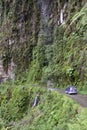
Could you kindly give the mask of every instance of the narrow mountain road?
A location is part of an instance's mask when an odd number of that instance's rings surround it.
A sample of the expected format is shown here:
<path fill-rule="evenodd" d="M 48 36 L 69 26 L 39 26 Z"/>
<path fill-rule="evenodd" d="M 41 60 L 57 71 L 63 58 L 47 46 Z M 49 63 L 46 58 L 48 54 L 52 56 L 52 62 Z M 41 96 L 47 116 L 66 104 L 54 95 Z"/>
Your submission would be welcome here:
<path fill-rule="evenodd" d="M 74 95 L 65 94 L 64 90 L 63 90 L 56 88 L 48 88 L 48 90 L 54 91 L 58 91 L 58 92 L 71 98 L 77 103 L 83 107 L 87 107 L 87 95 L 83 95 L 78 93 Z"/>

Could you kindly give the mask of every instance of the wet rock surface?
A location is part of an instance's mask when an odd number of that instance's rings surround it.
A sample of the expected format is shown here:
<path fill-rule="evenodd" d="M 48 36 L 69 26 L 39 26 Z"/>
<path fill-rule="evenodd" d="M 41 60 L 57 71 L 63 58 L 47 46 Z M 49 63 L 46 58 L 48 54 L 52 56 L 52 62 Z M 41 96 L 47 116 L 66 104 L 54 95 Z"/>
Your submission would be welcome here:
<path fill-rule="evenodd" d="M 40 27 L 39 38 L 41 38 L 43 42 L 43 44 L 52 44 L 53 40 L 53 26 L 50 24 L 49 23 L 52 12 L 51 6 L 53 5 L 50 3 L 50 0 L 47 1 L 47 0 L 42 1 L 44 0 L 38 0 L 38 4 L 40 13 Z"/>

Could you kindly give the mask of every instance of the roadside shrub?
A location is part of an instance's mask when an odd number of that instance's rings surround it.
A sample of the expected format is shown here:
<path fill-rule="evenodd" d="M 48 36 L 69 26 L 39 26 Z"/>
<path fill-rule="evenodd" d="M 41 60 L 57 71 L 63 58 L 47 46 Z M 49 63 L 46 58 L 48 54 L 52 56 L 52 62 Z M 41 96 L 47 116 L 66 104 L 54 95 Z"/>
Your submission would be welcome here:
<path fill-rule="evenodd" d="M 7 97 L 4 98 L 1 104 L 0 111 L 0 115 L 2 119 L 9 121 L 18 119 L 22 118 L 24 113 L 26 113 L 27 109 L 28 109 L 29 101 L 29 96 L 28 89 L 24 87 L 16 87 L 13 89 L 12 96 L 9 101 L 8 101 Z"/>

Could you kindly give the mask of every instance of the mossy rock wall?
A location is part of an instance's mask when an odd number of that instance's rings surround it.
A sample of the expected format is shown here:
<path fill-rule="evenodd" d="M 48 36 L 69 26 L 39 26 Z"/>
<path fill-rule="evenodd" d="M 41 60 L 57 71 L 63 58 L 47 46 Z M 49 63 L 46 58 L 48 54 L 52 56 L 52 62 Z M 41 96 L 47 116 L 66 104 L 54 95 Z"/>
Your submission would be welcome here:
<path fill-rule="evenodd" d="M 15 0 L 13 1 L 9 0 L 3 1 L 5 0 L 1 0 L 0 3 L 0 9 L 1 13 L 0 17 L 1 21 L 0 26 L 0 54 L 2 58 L 4 67 L 7 72 L 8 68 L 8 64 L 11 62 L 11 58 L 13 60 L 16 65 L 15 76 L 16 74 L 17 79 L 22 80 L 23 82 L 27 80 L 26 76 L 28 79 L 29 83 L 31 80 L 35 82 L 36 81 L 45 80 L 48 78 L 52 78 L 58 85 L 63 84 L 64 86 L 68 84 L 80 84 L 85 85 L 87 76 L 86 72 L 87 68 L 86 53 L 87 45 L 86 47 L 87 39 L 86 37 L 87 33 L 87 25 L 86 18 L 87 20 L 86 11 L 86 5 L 87 7 L 86 1 L 79 0 L 78 3 L 76 0 L 72 1 L 59 1 L 55 0 L 55 1 L 48 0 L 41 1 L 43 0 L 24 0 L 26 1 L 20 0 Z"/>

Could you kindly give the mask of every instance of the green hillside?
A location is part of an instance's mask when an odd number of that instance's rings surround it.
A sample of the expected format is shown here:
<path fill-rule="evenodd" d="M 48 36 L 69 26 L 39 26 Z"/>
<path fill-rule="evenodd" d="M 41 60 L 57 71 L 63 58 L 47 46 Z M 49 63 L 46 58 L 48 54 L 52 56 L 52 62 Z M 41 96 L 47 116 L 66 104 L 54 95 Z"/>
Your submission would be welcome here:
<path fill-rule="evenodd" d="M 62 95 L 55 91 L 47 91 L 46 88 L 41 88 L 41 86 L 33 87 L 32 87 L 29 85 L 23 86 L 19 85 L 21 86 L 16 86 L 11 89 L 10 90 L 9 85 L 7 89 L 6 90 L 6 86 L 2 86 L 3 90 L 1 88 L 0 90 L 1 94 L 0 99 L 0 129 L 3 130 L 41 130 L 39 129 L 46 130 L 78 130 L 76 129 L 82 130 L 86 130 L 87 128 L 86 121 L 87 123 L 86 113 L 87 115 L 87 109 L 80 106 L 76 104 L 73 100 L 68 97 Z M 39 97 L 38 96 L 39 101 L 38 104 L 34 107 L 33 105 L 35 96 L 37 96 L 38 93 Z"/>
<path fill-rule="evenodd" d="M 56 91 L 48 91 L 46 87 L 49 80 L 53 83 L 52 87 L 64 89 L 69 85 L 72 85 L 76 87 L 78 91 L 78 93 L 85 94 L 84 96 L 87 96 L 87 33 L 87 0 L 0 0 L 0 130 L 63 130 L 87 130 L 87 126 L 86 125 L 87 121 L 86 117 L 87 109 L 79 105 L 74 101 L 68 97 L 59 93 Z M 35 99 L 37 101 L 35 104 Z"/>

